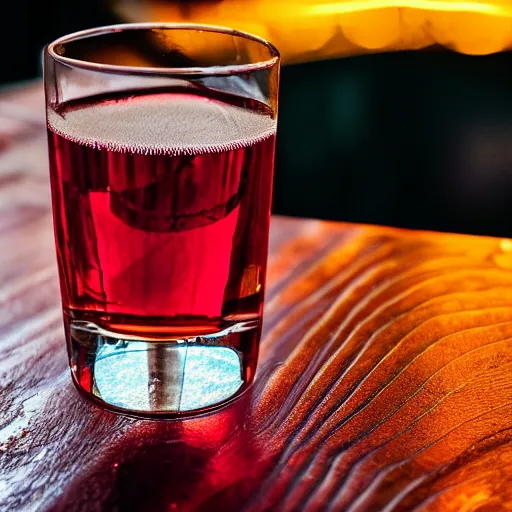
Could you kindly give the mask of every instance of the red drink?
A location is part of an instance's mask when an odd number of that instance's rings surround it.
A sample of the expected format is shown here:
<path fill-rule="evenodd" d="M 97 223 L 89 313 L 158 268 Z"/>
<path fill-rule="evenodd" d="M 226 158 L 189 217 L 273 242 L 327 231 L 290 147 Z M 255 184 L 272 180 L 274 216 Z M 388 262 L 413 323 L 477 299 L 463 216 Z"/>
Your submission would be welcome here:
<path fill-rule="evenodd" d="M 127 380 L 118 386 L 137 385 L 137 374 L 146 370 L 154 386 L 148 390 L 147 402 L 136 405 L 120 397 L 106 401 L 135 410 L 201 409 L 244 388 L 253 378 L 257 358 L 265 280 L 275 133 L 276 124 L 267 106 L 252 100 L 189 88 L 160 91 L 137 91 L 64 105 L 48 116 L 53 206 L 64 315 L 73 375 L 81 387 L 103 400 L 101 388 L 115 390 L 115 383 L 107 382 L 110 374 L 121 371 L 109 365 L 120 364 Z M 231 391 L 212 390 L 212 380 L 203 380 L 217 371 Z M 158 383 L 174 379 L 175 385 L 161 390 Z M 187 367 L 195 373 L 194 382 L 187 380 Z"/>

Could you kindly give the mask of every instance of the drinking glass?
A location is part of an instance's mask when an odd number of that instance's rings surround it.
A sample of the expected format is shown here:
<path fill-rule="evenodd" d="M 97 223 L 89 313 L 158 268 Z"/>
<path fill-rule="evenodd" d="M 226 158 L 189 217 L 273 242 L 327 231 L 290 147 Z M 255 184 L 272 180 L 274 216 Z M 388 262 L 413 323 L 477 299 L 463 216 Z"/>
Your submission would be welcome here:
<path fill-rule="evenodd" d="M 171 416 L 203 411 L 230 401 L 248 387 L 255 374 L 261 330 L 267 257 L 278 96 L 279 54 L 271 44 L 257 37 L 226 28 L 183 24 L 128 24 L 93 29 L 62 37 L 45 49 L 45 86 L 53 215 L 66 339 L 72 376 L 78 389 L 103 406 L 126 414 Z"/>

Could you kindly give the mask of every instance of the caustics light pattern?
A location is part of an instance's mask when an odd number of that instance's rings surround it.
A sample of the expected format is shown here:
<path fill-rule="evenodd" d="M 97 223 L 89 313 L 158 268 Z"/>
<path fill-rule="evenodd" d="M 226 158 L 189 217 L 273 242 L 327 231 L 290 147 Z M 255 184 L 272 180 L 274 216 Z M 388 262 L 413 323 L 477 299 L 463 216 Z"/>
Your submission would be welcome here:
<path fill-rule="evenodd" d="M 238 0 L 225 0 L 218 2 L 166 2 L 160 1 L 132 3 L 120 0 L 117 4 L 117 10 L 127 21 L 150 21 L 197 22 L 227 26 L 251 32 L 269 40 L 279 48 L 284 62 L 289 63 L 385 51 L 415 50 L 438 45 L 466 54 L 483 55 L 510 49 L 512 45 L 512 4 L 509 0 L 487 1 L 426 0 L 347 0 L 343 1 L 315 0 L 249 0 L 242 3 Z"/>

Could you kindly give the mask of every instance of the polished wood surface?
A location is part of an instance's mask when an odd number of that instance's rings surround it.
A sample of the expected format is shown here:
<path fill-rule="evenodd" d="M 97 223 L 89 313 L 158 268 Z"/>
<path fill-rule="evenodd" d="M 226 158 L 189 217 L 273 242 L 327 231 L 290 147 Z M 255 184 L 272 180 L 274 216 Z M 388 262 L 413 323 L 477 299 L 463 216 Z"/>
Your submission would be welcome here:
<path fill-rule="evenodd" d="M 71 384 L 65 354 L 51 222 L 41 87 L 34 85 L 0 95 L 0 511 L 184 510 L 219 511 L 290 511 L 351 510 L 487 511 L 512 510 L 512 241 L 285 218 L 273 219 L 264 334 L 256 382 L 241 399 L 216 413 L 182 421 L 140 421 L 105 412 L 80 397 Z"/>

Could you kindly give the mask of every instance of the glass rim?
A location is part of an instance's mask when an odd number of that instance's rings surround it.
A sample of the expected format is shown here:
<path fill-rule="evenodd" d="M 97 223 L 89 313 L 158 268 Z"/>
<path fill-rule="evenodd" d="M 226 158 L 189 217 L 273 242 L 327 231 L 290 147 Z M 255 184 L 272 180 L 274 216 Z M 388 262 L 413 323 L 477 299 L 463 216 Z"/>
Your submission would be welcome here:
<path fill-rule="evenodd" d="M 154 22 L 144 22 L 107 25 L 70 33 L 55 40 L 47 45 L 46 52 L 56 61 L 74 68 L 111 73 L 133 75 L 167 75 L 181 76 L 185 75 L 216 76 L 242 74 L 254 71 L 270 68 L 276 64 L 280 58 L 279 52 L 275 46 L 261 37 L 242 31 L 227 27 L 205 24 Z M 239 37 L 253 41 L 262 45 L 269 50 L 270 58 L 252 63 L 203 66 L 179 67 L 150 67 L 131 65 L 108 64 L 62 56 L 56 50 L 56 46 L 83 39 L 130 30 L 146 30 L 144 29 L 185 30 L 208 32 Z"/>

